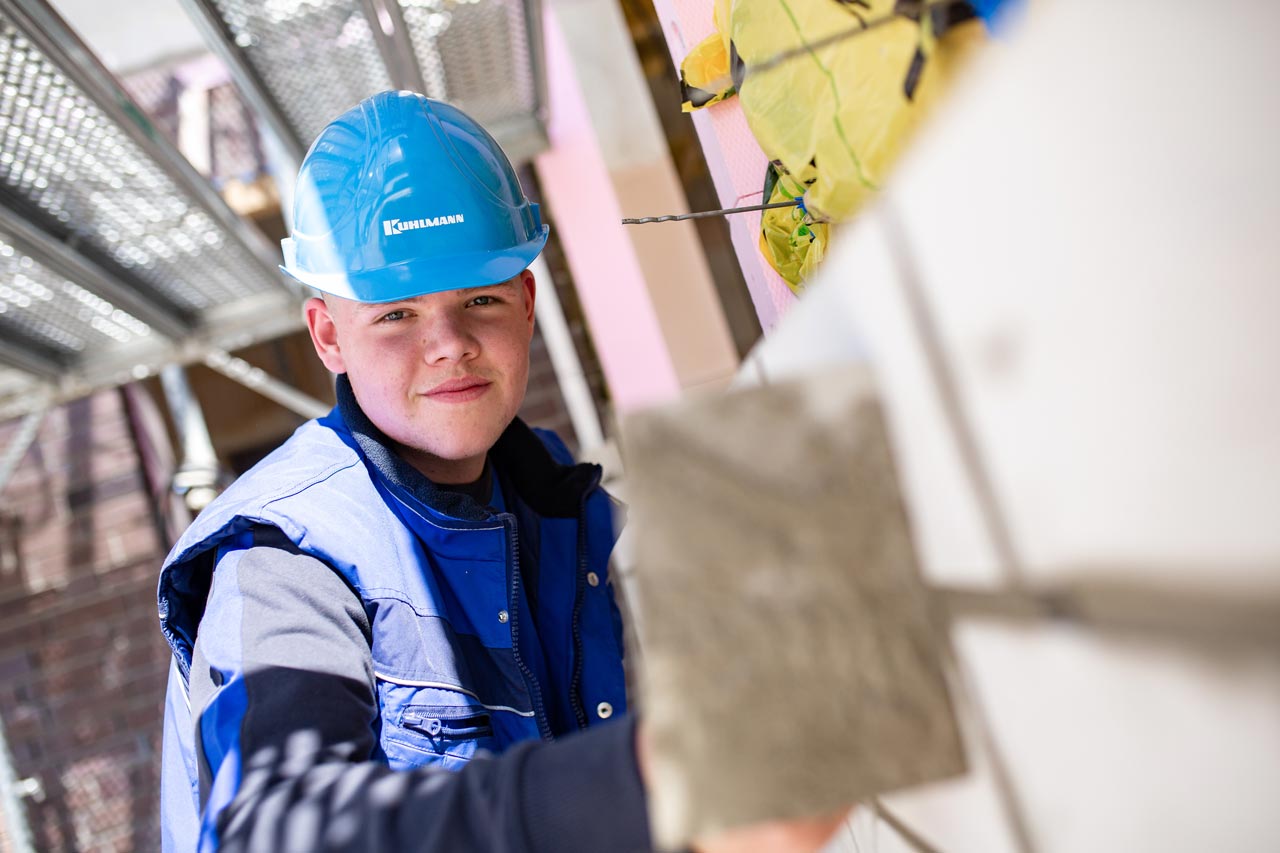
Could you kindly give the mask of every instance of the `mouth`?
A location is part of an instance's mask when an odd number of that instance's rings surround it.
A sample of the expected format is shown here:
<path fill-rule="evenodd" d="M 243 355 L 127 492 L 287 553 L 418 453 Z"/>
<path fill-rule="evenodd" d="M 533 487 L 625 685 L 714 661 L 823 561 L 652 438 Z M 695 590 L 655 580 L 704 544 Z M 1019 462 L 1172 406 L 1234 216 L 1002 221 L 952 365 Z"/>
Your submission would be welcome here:
<path fill-rule="evenodd" d="M 491 382 L 477 377 L 461 377 L 443 382 L 426 392 L 425 396 L 434 401 L 448 403 L 462 403 L 476 399 L 485 394 L 491 386 Z"/>

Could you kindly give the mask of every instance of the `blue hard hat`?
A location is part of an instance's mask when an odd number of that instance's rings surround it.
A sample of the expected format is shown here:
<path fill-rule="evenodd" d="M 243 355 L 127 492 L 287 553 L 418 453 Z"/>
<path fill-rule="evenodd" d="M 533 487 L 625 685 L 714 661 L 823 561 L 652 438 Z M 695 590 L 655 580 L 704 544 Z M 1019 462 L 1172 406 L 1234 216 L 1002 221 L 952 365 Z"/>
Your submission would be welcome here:
<path fill-rule="evenodd" d="M 508 280 L 527 268 L 544 247 L 549 229 L 542 224 L 537 205 L 527 201 L 511 163 L 495 140 L 475 121 L 455 107 L 408 91 L 375 94 L 331 122 L 318 136 L 302 162 L 295 191 L 292 236 L 283 240 L 284 273 L 317 290 L 362 302 L 384 302 L 442 291 L 488 285 Z"/>

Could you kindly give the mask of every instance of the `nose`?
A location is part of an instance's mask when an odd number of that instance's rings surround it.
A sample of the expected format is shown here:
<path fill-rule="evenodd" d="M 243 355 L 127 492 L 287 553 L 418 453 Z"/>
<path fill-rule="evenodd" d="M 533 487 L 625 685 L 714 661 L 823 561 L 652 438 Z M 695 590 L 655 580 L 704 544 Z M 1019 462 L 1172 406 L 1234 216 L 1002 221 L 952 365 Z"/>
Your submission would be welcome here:
<path fill-rule="evenodd" d="M 479 342 L 461 315 L 450 312 L 441 312 L 425 327 L 424 358 L 428 364 L 437 364 L 467 361 L 477 356 L 480 350 Z"/>

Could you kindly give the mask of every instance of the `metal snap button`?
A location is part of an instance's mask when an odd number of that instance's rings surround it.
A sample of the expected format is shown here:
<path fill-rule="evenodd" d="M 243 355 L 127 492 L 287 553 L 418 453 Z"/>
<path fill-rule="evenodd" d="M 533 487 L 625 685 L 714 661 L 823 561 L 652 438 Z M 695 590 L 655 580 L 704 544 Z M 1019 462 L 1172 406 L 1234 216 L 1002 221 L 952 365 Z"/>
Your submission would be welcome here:
<path fill-rule="evenodd" d="M 501 610 L 498 614 L 498 621 L 504 624 L 509 621 L 509 613 L 505 610 Z"/>
<path fill-rule="evenodd" d="M 613 709 L 611 704 L 607 702 L 600 702 L 597 707 L 596 711 L 600 719 L 607 719 L 611 717 L 613 712 Z"/>
<path fill-rule="evenodd" d="M 590 587 L 597 587 L 600 582 L 599 576 L 594 572 L 588 572 L 586 579 Z"/>

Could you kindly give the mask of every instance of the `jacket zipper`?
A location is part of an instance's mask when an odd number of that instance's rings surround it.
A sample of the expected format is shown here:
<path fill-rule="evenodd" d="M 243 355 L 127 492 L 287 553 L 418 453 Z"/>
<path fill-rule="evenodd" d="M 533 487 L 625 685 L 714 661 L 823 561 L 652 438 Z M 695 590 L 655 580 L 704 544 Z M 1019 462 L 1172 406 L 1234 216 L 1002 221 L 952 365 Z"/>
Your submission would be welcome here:
<path fill-rule="evenodd" d="M 433 738 L 441 738 L 451 740 L 464 740 L 488 737 L 493 734 L 492 726 L 489 715 L 469 713 L 464 716 L 455 718 L 443 715 L 431 715 L 409 712 L 402 717 L 401 724 L 404 728 L 421 733 Z"/>
<path fill-rule="evenodd" d="M 540 735 L 545 740 L 554 740 L 546 715 L 539 686 L 533 674 L 524 661 L 519 651 L 518 608 L 520 585 L 520 573 L 518 551 L 518 527 L 513 518 L 509 523 L 504 522 L 510 533 L 510 552 L 512 575 L 508 607 L 513 655 L 530 691 L 534 712 Z"/>
<path fill-rule="evenodd" d="M 600 478 L 600 471 L 597 467 L 594 480 L 584 491 L 580 501 L 578 523 L 578 563 L 575 584 L 575 596 L 571 622 L 574 663 L 569 693 L 570 703 L 573 708 L 580 730 L 588 727 L 588 717 L 581 698 L 581 680 L 583 669 L 583 648 L 580 621 L 584 596 L 587 570 L 586 525 L 586 507 L 588 498 L 598 485 Z"/>

